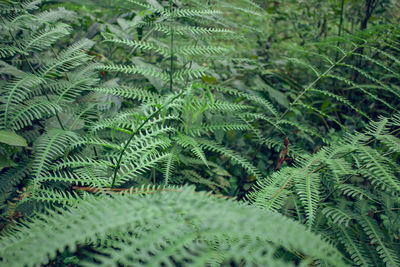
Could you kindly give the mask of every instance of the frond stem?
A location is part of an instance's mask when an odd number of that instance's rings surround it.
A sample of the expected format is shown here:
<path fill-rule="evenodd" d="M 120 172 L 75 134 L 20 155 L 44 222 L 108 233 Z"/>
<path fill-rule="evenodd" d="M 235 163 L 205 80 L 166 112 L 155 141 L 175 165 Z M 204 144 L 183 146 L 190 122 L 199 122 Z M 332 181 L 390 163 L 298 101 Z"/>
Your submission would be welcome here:
<path fill-rule="evenodd" d="M 343 61 L 346 57 L 350 55 L 359 48 L 359 45 L 356 46 L 356 47 L 352 49 L 349 53 L 346 54 L 328 68 L 324 73 L 320 75 L 312 82 L 299 94 L 295 100 L 291 102 L 289 106 L 282 114 L 279 118 L 280 121 L 295 104 L 299 101 L 301 97 L 311 89 L 315 84 L 321 80 L 321 78 L 328 74 L 334 67 Z"/>
<path fill-rule="evenodd" d="M 170 42 L 170 76 L 169 87 L 169 91 L 172 92 L 173 88 L 173 71 L 174 73 L 173 65 L 174 49 L 173 44 L 174 46 L 174 30 L 171 22 L 170 29 L 171 33 Z M 172 0 L 170 0 L 169 3 L 170 12 L 172 12 Z"/>
<path fill-rule="evenodd" d="M 184 93 L 182 92 L 175 96 L 169 101 L 164 105 L 154 112 L 143 121 L 136 129 L 131 135 L 124 146 L 120 153 L 116 166 L 114 170 L 113 178 L 111 186 L 111 188 L 113 188 L 115 184 L 117 176 L 117 174 L 120 168 L 124 154 L 130 143 L 133 139 L 133 138 L 147 123 L 149 121 L 162 111 L 162 110 L 179 97 Z"/>

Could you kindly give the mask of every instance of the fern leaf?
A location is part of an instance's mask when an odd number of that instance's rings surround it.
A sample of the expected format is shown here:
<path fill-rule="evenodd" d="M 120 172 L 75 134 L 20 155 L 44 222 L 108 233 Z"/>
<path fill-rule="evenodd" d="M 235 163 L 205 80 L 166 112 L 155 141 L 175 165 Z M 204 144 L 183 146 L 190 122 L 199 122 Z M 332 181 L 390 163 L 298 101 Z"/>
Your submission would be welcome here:
<path fill-rule="evenodd" d="M 89 197 L 80 202 L 79 208 L 51 211 L 19 226 L 14 236 L 3 237 L 0 242 L 0 253 L 3 263 L 9 266 L 32 266 L 46 264 L 57 256 L 57 251 L 63 252 L 68 247 L 73 253 L 79 244 L 105 242 L 101 240 L 113 238 L 115 246 L 102 246 L 97 249 L 102 253 L 90 254 L 100 264 L 117 263 L 124 265 L 136 265 L 140 262 L 159 265 L 181 263 L 188 261 L 209 262 L 210 252 L 218 253 L 228 262 L 232 260 L 237 263 L 243 260 L 258 265 L 278 262 L 273 257 L 274 247 L 278 246 L 299 251 L 311 257 L 324 260 L 335 266 L 344 266 L 342 257 L 336 249 L 318 236 L 306 230 L 305 227 L 276 213 L 262 212 L 258 209 L 246 207 L 233 202 L 203 194 L 196 194 L 193 189 L 173 189 L 169 191 L 182 191 L 157 193 L 157 189 L 142 190 L 145 196 L 129 195 L 111 197 Z M 210 247 L 209 241 L 229 237 L 230 247 Z M 269 250 L 268 256 L 260 257 L 264 250 Z M 248 222 L 245 224 L 237 224 L 237 220 Z M 37 246 L 33 240 L 40 242 L 41 246 Z M 196 253 L 184 253 L 188 251 L 196 251 Z M 220 217 L 222 211 L 224 211 L 224 216 Z M 123 241 L 117 242 L 121 237 Z"/>
<path fill-rule="evenodd" d="M 314 173 L 311 174 L 301 175 L 295 179 L 295 185 L 297 193 L 301 201 L 306 213 L 307 217 L 307 224 L 310 229 L 312 227 L 316 218 L 316 214 L 318 207 L 320 194 L 319 175 Z"/>
<path fill-rule="evenodd" d="M 208 140 L 199 139 L 197 140 L 201 147 L 210 151 L 221 153 L 229 158 L 235 163 L 239 164 L 242 167 L 250 174 L 255 176 L 257 180 L 262 178 L 262 175 L 258 169 L 254 166 L 246 159 L 242 157 L 237 153 L 229 149 L 224 147 L 213 141 L 209 140 Z"/>
<path fill-rule="evenodd" d="M 337 235 L 339 240 L 345 247 L 350 256 L 356 265 L 360 266 L 373 266 L 373 265 L 367 252 L 364 247 L 359 241 L 357 237 L 352 231 L 350 228 L 347 228 L 341 225 L 335 227 L 337 230 Z"/>

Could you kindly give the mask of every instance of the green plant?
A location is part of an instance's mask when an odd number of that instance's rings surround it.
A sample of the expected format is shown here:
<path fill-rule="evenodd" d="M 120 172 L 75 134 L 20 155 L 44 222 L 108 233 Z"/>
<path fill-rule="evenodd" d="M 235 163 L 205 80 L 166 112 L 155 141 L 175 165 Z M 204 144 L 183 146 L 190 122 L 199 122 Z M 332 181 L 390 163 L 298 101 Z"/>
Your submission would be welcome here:
<path fill-rule="evenodd" d="M 270 210 L 277 211 L 305 223 L 309 228 L 344 247 L 346 252 L 356 265 L 369 266 L 379 266 L 385 263 L 389 266 L 397 266 L 399 262 L 398 238 L 399 230 L 397 223 L 400 218 L 397 211 L 400 204 L 398 196 L 400 189 L 400 183 L 398 179 L 399 167 L 395 160 L 400 150 L 400 140 L 397 136 L 400 118 L 398 114 L 390 119 L 382 117 L 379 121 L 371 123 L 366 133 L 349 134 L 326 147 L 320 148 L 318 152 L 304 157 L 296 163 L 294 167 L 287 167 L 258 182 L 254 192 L 248 194 L 249 200 L 255 205 Z"/>
<path fill-rule="evenodd" d="M 397 4 L 386 1 L 285 1 L 257 4 L 251 0 L 164 1 L 160 0 L 124 1 L 52 1 L 43 4 L 39 1 L 7 1 L 1 1 L 0 86 L 0 198 L 1 204 L 0 263 L 6 265 L 111 265 L 286 266 L 290 265 L 311 266 L 395 266 L 399 265 L 399 157 L 400 153 L 399 76 L 399 29 L 395 15 L 386 9 Z"/>
<path fill-rule="evenodd" d="M 52 211 L 39 215 L 26 225 L 18 228 L 18 233 L 13 232 L 2 238 L 0 253 L 4 264 L 11 266 L 46 264 L 57 256 L 57 251 L 61 252 L 68 248 L 71 253 L 79 250 L 81 254 L 87 254 L 86 260 L 81 264 L 96 265 L 110 265 L 121 264 L 125 266 L 145 265 L 156 266 L 166 265 L 189 264 L 193 266 L 241 264 L 256 265 L 287 266 L 291 265 L 291 261 L 285 261 L 274 256 L 277 249 L 281 248 L 293 252 L 301 253 L 304 263 L 318 258 L 334 266 L 342 266 L 341 256 L 336 249 L 316 235 L 310 232 L 303 226 L 278 214 L 239 204 L 229 200 L 197 192 L 192 188 L 142 188 L 123 195 L 89 197 L 76 208 Z M 42 246 L 36 246 L 38 241 Z M 225 216 L 220 216 L 222 211 Z"/>
<path fill-rule="evenodd" d="M 78 139 L 86 130 L 93 112 L 94 104 L 82 101 L 88 88 L 98 83 L 96 65 L 91 61 L 92 57 L 85 52 L 95 44 L 86 38 L 70 44 L 65 38 L 71 33 L 72 29 L 67 23 L 73 19 L 74 13 L 63 8 L 48 10 L 37 11 L 40 1 L 10 2 L 6 1 L 1 3 L 1 18 L 0 23 L 1 33 L 0 74 L 2 78 L 0 86 L 1 104 L 0 124 L 6 140 L 17 137 L 20 141 L 6 144 L 12 147 L 18 146 L 22 147 L 2 156 L 13 161 L 13 168 L 8 169 L 1 177 L 0 188 L 2 195 L 2 201 L 8 201 L 3 214 L 5 222 L 11 219 L 18 213 L 15 209 L 15 202 L 27 196 L 26 188 L 30 191 L 40 190 L 39 185 L 41 180 L 49 171 L 49 163 L 63 155 L 68 142 Z M 15 187 L 22 184 L 27 185 L 25 178 L 29 179 L 28 187 Z M 29 209 L 23 211 L 29 214 Z"/>

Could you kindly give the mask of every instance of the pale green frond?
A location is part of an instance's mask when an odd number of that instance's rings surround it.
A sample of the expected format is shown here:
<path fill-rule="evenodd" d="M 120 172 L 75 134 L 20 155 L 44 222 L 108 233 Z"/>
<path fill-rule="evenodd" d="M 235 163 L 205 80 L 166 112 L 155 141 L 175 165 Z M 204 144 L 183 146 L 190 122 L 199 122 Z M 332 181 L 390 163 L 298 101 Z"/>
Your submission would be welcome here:
<path fill-rule="evenodd" d="M 51 46 L 59 39 L 69 34 L 71 29 L 68 25 L 64 24 L 60 24 L 52 28 L 49 28 L 36 32 L 28 39 L 22 44 L 24 53 L 30 53 L 36 51 L 41 51 L 46 49 Z"/>
<path fill-rule="evenodd" d="M 167 81 L 169 80 L 169 76 L 165 73 L 159 72 L 153 69 L 136 66 L 128 65 L 123 65 L 109 64 L 107 65 L 101 66 L 101 69 L 108 71 L 115 72 L 121 72 L 127 74 L 136 74 L 147 75 L 159 78 L 163 80 L 163 81 Z"/>
<path fill-rule="evenodd" d="M 202 149 L 200 145 L 196 140 L 195 138 L 185 135 L 179 134 L 175 139 L 176 142 L 184 148 L 189 147 L 190 147 L 193 154 L 204 162 L 204 163 L 208 168 L 207 160 L 203 150 Z"/>
<path fill-rule="evenodd" d="M 357 198 L 360 200 L 364 199 L 374 200 L 375 198 L 376 197 L 369 192 L 359 187 L 349 184 L 341 184 L 336 187 L 339 189 L 341 193 L 345 195 L 353 198 Z"/>
<path fill-rule="evenodd" d="M 12 113 L 12 117 L 7 120 L 9 126 L 8 127 L 12 129 L 18 130 L 28 126 L 32 125 L 33 121 L 37 119 L 42 119 L 52 115 L 55 115 L 57 111 L 61 111 L 61 107 L 57 104 L 42 97 L 35 97 L 33 99 L 17 105 L 13 106 Z"/>
<path fill-rule="evenodd" d="M 250 174 L 255 176 L 257 180 L 262 178 L 262 176 L 261 172 L 246 159 L 244 158 L 236 152 L 217 143 L 217 142 L 210 140 L 198 139 L 197 141 L 200 145 L 200 147 L 206 149 L 210 151 L 219 153 L 229 158 L 235 163 L 239 165 L 243 168 Z"/>
<path fill-rule="evenodd" d="M 131 161 L 125 161 L 121 166 L 117 174 L 116 185 L 119 185 L 130 180 L 134 181 L 137 176 L 144 173 L 148 171 L 152 168 L 163 162 L 170 155 L 167 153 L 154 151 L 148 155 L 146 155 L 139 160 L 135 162 Z"/>
<path fill-rule="evenodd" d="M 125 40 L 114 38 L 112 39 L 106 39 L 105 42 L 110 42 L 114 44 L 122 44 L 126 46 L 134 49 L 138 49 L 138 48 L 144 51 L 154 51 L 160 54 L 165 56 L 169 56 L 169 52 L 168 48 L 163 47 L 159 46 L 154 43 L 147 42 L 143 41 L 129 40 Z"/>
<path fill-rule="evenodd" d="M 40 183 L 40 178 L 42 173 L 50 169 L 51 164 L 59 157 L 63 155 L 65 149 L 69 144 L 72 141 L 79 139 L 76 133 L 55 128 L 46 133 L 38 139 L 35 145 L 35 152 L 36 156 L 33 162 L 33 168 L 34 184 Z"/>
<path fill-rule="evenodd" d="M 37 76 L 29 73 L 24 73 L 22 76 L 18 77 L 11 81 L 5 84 L 5 86 L 0 89 L 2 102 L 3 114 L 4 118 L 3 119 L 3 123 L 7 129 L 9 125 L 10 116 L 12 118 L 16 111 L 15 109 L 18 104 L 25 101 L 29 98 L 32 91 L 32 88 L 36 87 L 44 82 L 44 80 Z"/>
<path fill-rule="evenodd" d="M 235 34 L 235 32 L 231 30 L 220 28 L 203 27 L 199 26 L 175 26 L 174 25 L 173 30 L 175 34 L 184 35 L 190 34 L 197 35 L 210 35 L 215 33 L 224 34 Z M 171 29 L 168 25 L 160 24 L 154 24 L 154 29 L 163 33 L 167 35 L 171 35 Z"/>
<path fill-rule="evenodd" d="M 320 191 L 320 186 L 319 175 L 316 173 L 311 173 L 307 174 L 301 175 L 295 178 L 295 185 L 296 191 L 303 206 L 307 217 L 307 224 L 309 228 L 313 228 L 312 227 L 315 221 L 321 192 Z"/>
<path fill-rule="evenodd" d="M 158 264 L 173 264 L 189 260 L 197 262 L 202 266 L 210 261 L 210 255 L 220 254 L 224 261 L 239 263 L 244 260 L 255 265 L 263 265 L 278 262 L 273 256 L 276 247 L 296 250 L 315 259 L 321 259 L 335 266 L 344 266 L 343 259 L 337 249 L 301 225 L 278 214 L 249 207 L 202 193 L 198 194 L 192 189 L 185 189 L 167 188 L 167 192 L 157 193 L 157 189 L 143 190 L 143 196 L 136 194 L 119 195 L 112 197 L 88 197 L 87 200 L 80 201 L 79 208 L 70 208 L 66 210 L 49 211 L 20 226 L 13 236 L 5 236 L 0 242 L 0 253 L 3 263 L 9 266 L 34 265 L 46 264 L 57 256 L 57 251 L 63 252 L 68 246 L 70 251 L 75 252 L 78 245 L 88 242 L 94 244 L 107 244 L 103 240 L 113 238 L 115 246 L 98 246 L 99 253 L 90 255 L 100 264 L 118 263 L 124 265 L 135 265 L 139 263 Z M 210 241 L 224 238 L 228 240 L 228 247 L 211 246 Z M 120 235 L 124 241 L 117 242 Z M 196 251 L 196 253 L 185 253 L 188 251 Z"/>
<path fill-rule="evenodd" d="M 184 69 L 176 71 L 173 75 L 173 79 L 179 81 L 183 81 L 186 79 L 197 79 L 205 75 L 205 73 L 207 70 L 207 68 L 203 67 L 200 68 Z"/>
<path fill-rule="evenodd" d="M 366 169 L 361 169 L 360 172 L 363 176 L 368 178 L 374 184 L 384 190 L 395 192 L 400 192 L 400 181 L 396 177 L 392 169 L 387 164 L 388 160 L 375 150 L 370 147 L 366 146 L 360 146 L 356 152 L 359 155 L 361 163 L 366 165 Z"/>
<path fill-rule="evenodd" d="M 117 96 L 119 96 L 131 99 L 137 99 L 138 101 L 147 102 L 160 102 L 160 96 L 148 90 L 140 88 L 128 86 L 119 87 L 109 87 L 111 88 L 103 87 L 89 88 L 88 90 L 100 93 L 107 94 L 111 94 Z"/>

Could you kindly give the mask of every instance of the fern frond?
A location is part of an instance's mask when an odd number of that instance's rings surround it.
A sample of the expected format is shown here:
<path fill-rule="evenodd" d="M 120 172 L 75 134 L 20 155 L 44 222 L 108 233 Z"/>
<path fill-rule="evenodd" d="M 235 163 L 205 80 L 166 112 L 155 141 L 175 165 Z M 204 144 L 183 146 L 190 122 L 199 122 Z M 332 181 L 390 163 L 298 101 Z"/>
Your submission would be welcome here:
<path fill-rule="evenodd" d="M 31 163 L 28 161 L 23 161 L 20 163 L 15 167 L 10 168 L 0 175 L 0 196 L 3 196 L 7 191 L 11 190 L 13 186 L 17 185 L 28 173 L 31 166 Z"/>
<path fill-rule="evenodd" d="M 139 48 L 140 49 L 146 51 L 154 51 L 160 54 L 165 56 L 169 56 L 169 52 L 168 48 L 162 47 L 150 42 L 131 40 L 123 40 L 115 38 L 111 39 L 107 39 L 103 42 L 110 42 L 114 44 L 122 44 L 128 47 L 135 49 Z"/>
<path fill-rule="evenodd" d="M 43 97 L 35 97 L 33 99 L 20 104 L 13 107 L 13 113 L 12 118 L 9 119 L 8 127 L 13 129 L 18 130 L 31 125 L 34 120 L 43 118 L 51 115 L 55 115 L 62 108 L 58 104 L 48 100 Z"/>
<path fill-rule="evenodd" d="M 343 224 L 346 228 L 347 227 L 352 219 L 354 219 L 354 217 L 350 212 L 344 208 L 346 207 L 337 207 L 339 208 L 333 207 L 324 207 L 326 208 L 322 209 L 322 213 L 328 218 L 330 218 L 332 219 L 334 224 L 339 226 Z"/>
<path fill-rule="evenodd" d="M 236 33 L 235 32 L 231 30 L 222 28 L 200 27 L 202 26 L 175 26 L 174 25 L 173 30 L 175 34 L 184 35 L 190 34 L 195 35 L 208 35 L 216 33 L 223 34 L 228 34 L 232 35 Z M 167 35 L 171 35 L 171 30 L 169 25 L 159 24 L 154 24 L 154 29 L 163 33 Z"/>
<path fill-rule="evenodd" d="M 217 152 L 229 158 L 235 163 L 239 165 L 245 169 L 248 173 L 255 176 L 257 180 L 261 179 L 263 177 L 262 176 L 261 172 L 246 159 L 241 156 L 236 152 L 232 150 L 222 146 L 214 141 L 201 139 L 196 140 L 200 145 L 200 147 L 208 150 L 213 152 Z"/>
<path fill-rule="evenodd" d="M 361 174 L 371 180 L 372 184 L 375 184 L 385 190 L 396 192 L 400 192 L 400 183 L 389 166 L 387 166 L 387 159 L 375 150 L 370 147 L 366 146 L 360 146 L 360 148 L 356 151 L 360 158 L 362 164 L 365 164 L 366 169 L 361 169 L 360 172 Z"/>
<path fill-rule="evenodd" d="M 371 193 L 361 188 L 354 186 L 350 184 L 341 184 L 336 187 L 341 191 L 341 193 L 345 195 L 353 198 L 357 198 L 360 200 L 364 199 L 365 198 L 370 200 L 374 200 L 376 198 Z"/>
<path fill-rule="evenodd" d="M 75 141 L 79 139 L 76 133 L 70 131 L 66 131 L 59 129 L 52 129 L 42 136 L 40 138 L 35 145 L 35 149 L 36 157 L 33 162 L 33 167 L 34 184 L 37 184 L 39 181 L 42 173 L 50 169 L 51 162 L 55 160 L 60 156 L 64 154 L 64 151 L 70 142 Z"/>
<path fill-rule="evenodd" d="M 186 135 L 179 134 L 175 139 L 176 142 L 184 148 L 189 147 L 187 146 L 191 147 L 191 150 L 194 155 L 203 161 L 203 162 L 208 168 L 207 160 L 203 150 L 202 149 L 200 145 L 196 140 L 196 139 Z"/>
<path fill-rule="evenodd" d="M 103 87 L 89 88 L 90 91 L 98 92 L 100 93 L 107 94 L 111 94 L 117 96 L 119 96 L 132 99 L 137 99 L 138 101 L 145 102 L 160 102 L 161 97 L 157 94 L 151 92 L 145 89 L 127 86 L 122 86 L 124 87 L 109 87 L 111 88 Z"/>
<path fill-rule="evenodd" d="M 178 154 L 180 149 L 176 146 L 174 146 L 170 151 L 169 155 L 166 157 L 164 166 L 163 167 L 164 184 L 167 185 L 168 185 L 171 179 L 171 177 L 175 170 L 176 164 L 178 160 Z"/>
<path fill-rule="evenodd" d="M 68 247 L 73 253 L 79 244 L 106 244 L 105 239 L 113 238 L 115 246 L 98 246 L 99 253 L 92 253 L 90 258 L 102 264 L 115 263 L 126 265 L 135 265 L 139 263 L 149 263 L 157 265 L 183 263 L 189 260 L 203 265 L 209 262 L 211 255 L 220 254 L 225 262 L 233 261 L 239 264 L 242 260 L 257 265 L 279 262 L 272 256 L 276 246 L 297 250 L 313 258 L 319 258 L 335 266 L 344 266 L 342 256 L 333 246 L 295 222 L 275 213 L 263 212 L 256 208 L 246 207 L 227 200 L 196 193 L 191 189 L 169 189 L 173 192 L 157 193 L 157 189 L 143 190 L 143 196 L 135 194 L 110 197 L 89 197 L 80 203 L 79 208 L 70 208 L 66 210 L 47 211 L 47 214 L 40 215 L 32 221 L 21 225 L 13 236 L 6 236 L 1 239 L 0 252 L 2 263 L 12 266 L 31 266 L 44 264 L 56 257 L 56 251 L 63 251 Z M 212 246 L 209 241 L 226 238 L 229 246 Z M 239 220 L 247 223 L 234 223 Z M 188 251 L 196 251 L 196 253 L 185 253 Z M 225 216 L 220 216 L 223 210 Z M 38 241 L 42 246 L 36 246 Z"/>
<path fill-rule="evenodd" d="M 370 256 L 363 246 L 360 242 L 359 239 L 353 231 L 349 228 L 347 228 L 341 225 L 335 227 L 338 238 L 338 239 L 345 247 L 351 258 L 354 262 L 356 264 L 360 266 L 373 266 L 372 262 L 371 261 Z"/>
<path fill-rule="evenodd" d="M 186 77 L 187 78 L 193 79 L 197 79 L 205 75 L 207 68 L 203 67 L 194 69 L 196 68 L 177 70 L 179 71 L 174 72 L 173 77 L 173 79 L 179 81 L 184 81 Z"/>
<path fill-rule="evenodd" d="M 360 218 L 359 222 L 363 228 L 366 233 L 369 237 L 372 244 L 376 245 L 376 250 L 387 266 L 397 266 L 400 264 L 400 260 L 398 256 L 395 251 L 389 247 L 383 239 L 383 234 L 380 230 L 376 222 L 366 215 L 360 215 Z"/>
<path fill-rule="evenodd" d="M 152 153 L 146 156 L 141 158 L 138 162 L 129 161 L 125 161 L 121 166 L 118 172 L 117 179 L 115 185 L 119 185 L 130 180 L 135 180 L 136 176 L 145 172 L 149 170 L 165 160 L 169 155 L 168 153 L 160 153 L 156 151 L 152 151 Z"/>
<path fill-rule="evenodd" d="M 277 112 L 275 107 L 270 102 L 263 98 L 259 96 L 244 92 L 234 89 L 226 87 L 220 86 L 210 86 L 210 90 L 211 89 L 219 91 L 233 95 L 238 97 L 242 97 L 249 100 L 254 102 L 266 108 L 275 116 L 277 117 L 278 116 L 278 112 Z"/>
<path fill-rule="evenodd" d="M 43 203 L 50 203 L 55 204 L 53 203 L 61 204 L 69 206 L 76 206 L 81 203 L 80 202 L 80 198 L 75 192 L 71 192 L 49 188 L 41 188 L 36 190 L 29 196 L 29 200 L 37 201 Z"/>
<path fill-rule="evenodd" d="M 318 207 L 320 195 L 320 188 L 319 175 L 314 173 L 310 173 L 312 174 L 302 175 L 295 179 L 295 185 L 298 196 L 301 201 L 306 213 L 307 217 L 307 224 L 310 229 L 312 227 L 316 218 L 316 214 Z"/>
<path fill-rule="evenodd" d="M 212 133 L 218 130 L 229 131 L 245 131 L 250 129 L 251 128 L 247 125 L 242 123 L 236 123 L 232 122 L 234 123 L 211 124 L 207 125 L 207 124 L 199 126 L 191 126 L 189 130 L 189 133 L 193 135 L 201 136 L 203 133 L 212 132 Z"/>
<path fill-rule="evenodd" d="M 171 18 L 192 18 L 194 17 L 207 18 L 207 16 L 219 15 L 223 12 L 219 10 L 204 10 L 184 9 L 176 9 L 172 11 L 168 10 L 164 10 L 161 14 L 162 17 Z"/>
<path fill-rule="evenodd" d="M 33 88 L 45 82 L 44 80 L 34 75 L 25 72 L 22 76 L 18 77 L 11 81 L 7 83 L 4 87 L 0 89 L 2 94 L 2 100 L 3 106 L 2 106 L 4 114 L 3 124 L 7 129 L 9 126 L 9 117 L 12 117 L 16 107 L 15 106 L 20 103 L 27 99 L 32 91 L 32 87 Z"/>
<path fill-rule="evenodd" d="M 248 194 L 246 196 L 253 205 L 275 211 L 280 211 L 280 210 L 291 193 L 289 189 L 291 187 L 290 183 L 293 178 L 293 168 L 284 168 L 282 171 L 276 172 L 264 179 L 257 181 L 254 187 L 255 191 Z"/>
<path fill-rule="evenodd" d="M 68 25 L 64 24 L 60 24 L 52 28 L 48 28 L 39 31 L 34 34 L 22 44 L 23 48 L 22 50 L 26 53 L 29 53 L 38 51 L 42 51 L 48 48 L 54 44 L 57 40 L 69 34 L 71 29 Z"/>
<path fill-rule="evenodd" d="M 136 66 L 126 65 L 122 65 L 111 64 L 107 65 L 101 66 L 101 69 L 108 71 L 116 72 L 120 72 L 128 74 L 138 74 L 147 75 L 159 78 L 163 80 L 163 81 L 167 81 L 169 80 L 169 76 L 165 73 L 161 73 L 153 69 Z"/>

